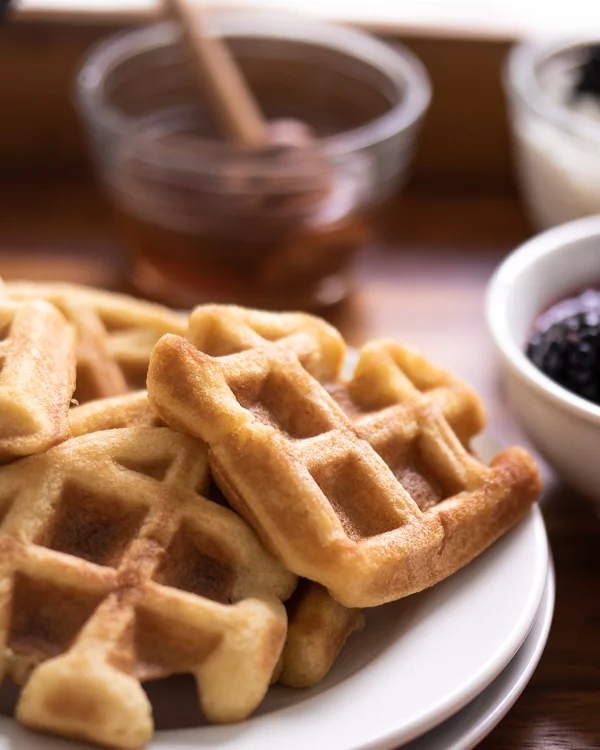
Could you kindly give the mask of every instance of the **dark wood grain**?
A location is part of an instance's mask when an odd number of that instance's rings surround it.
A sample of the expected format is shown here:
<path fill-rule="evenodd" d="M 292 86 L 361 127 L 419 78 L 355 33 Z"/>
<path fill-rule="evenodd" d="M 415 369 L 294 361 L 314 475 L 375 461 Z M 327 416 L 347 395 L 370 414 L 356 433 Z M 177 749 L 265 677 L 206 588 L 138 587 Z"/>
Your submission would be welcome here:
<path fill-rule="evenodd" d="M 416 345 L 439 362 L 456 370 L 476 385 L 488 405 L 490 430 L 505 442 L 525 442 L 506 406 L 498 379 L 496 362 L 482 314 L 485 284 L 504 254 L 526 237 L 530 230 L 512 195 L 454 194 L 410 193 L 389 207 L 381 229 L 381 241 L 359 264 L 360 289 L 356 297 L 335 315 L 335 321 L 353 344 L 375 336 L 393 336 Z M 542 465 L 547 488 L 542 502 L 557 571 L 557 598 L 555 618 L 547 649 L 533 679 L 511 712 L 481 745 L 484 750 L 589 750 L 600 747 L 600 522 L 580 497 L 557 482 L 548 468 Z M 111 213 L 95 190 L 88 186 L 13 182 L 0 186 L 0 273 L 6 277 L 61 278 L 115 288 L 123 288 L 126 260 L 113 229 Z"/>

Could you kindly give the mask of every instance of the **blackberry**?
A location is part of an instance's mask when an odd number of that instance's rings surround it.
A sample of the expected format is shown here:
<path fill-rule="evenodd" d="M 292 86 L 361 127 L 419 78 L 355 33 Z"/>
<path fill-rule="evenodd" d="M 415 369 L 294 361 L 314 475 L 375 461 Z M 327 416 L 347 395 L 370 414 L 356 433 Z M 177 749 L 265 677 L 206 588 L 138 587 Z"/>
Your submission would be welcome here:
<path fill-rule="evenodd" d="M 527 355 L 538 368 L 554 381 L 570 391 L 600 405 L 600 313 L 588 311 L 572 314 L 542 330 L 537 330 L 532 336 L 527 349 Z"/>
<path fill-rule="evenodd" d="M 595 45 L 588 48 L 587 53 L 587 59 L 584 65 L 580 68 L 578 81 L 576 81 L 573 93 L 575 97 L 585 94 L 592 95 L 600 100 L 600 45 Z"/>

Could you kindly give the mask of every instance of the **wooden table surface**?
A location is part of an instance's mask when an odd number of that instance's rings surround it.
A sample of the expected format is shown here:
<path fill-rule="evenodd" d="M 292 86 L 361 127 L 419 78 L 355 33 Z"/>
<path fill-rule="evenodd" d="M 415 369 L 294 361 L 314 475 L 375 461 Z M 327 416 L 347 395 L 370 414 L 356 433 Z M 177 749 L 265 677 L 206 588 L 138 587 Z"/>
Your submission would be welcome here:
<path fill-rule="evenodd" d="M 408 194 L 394 205 L 386 220 L 381 243 L 359 263 L 360 293 L 334 320 L 354 345 L 374 336 L 392 336 L 417 346 L 433 359 L 461 374 L 478 388 L 488 407 L 490 431 L 502 441 L 526 443 L 506 406 L 498 378 L 497 364 L 482 314 L 485 285 L 498 261 L 531 232 L 512 195 L 462 194 L 455 191 L 451 195 Z M 600 747 L 600 522 L 580 497 L 556 481 L 548 467 L 541 464 L 546 486 L 542 502 L 557 572 L 556 611 L 548 645 L 533 679 L 510 713 L 480 746 L 485 750 L 524 748 L 531 750 L 586 750 Z M 116 288 L 122 285 L 124 256 L 112 226 L 110 212 L 96 192 L 86 184 L 13 184 L 0 186 L 0 274 L 7 278 L 66 279 Z"/>

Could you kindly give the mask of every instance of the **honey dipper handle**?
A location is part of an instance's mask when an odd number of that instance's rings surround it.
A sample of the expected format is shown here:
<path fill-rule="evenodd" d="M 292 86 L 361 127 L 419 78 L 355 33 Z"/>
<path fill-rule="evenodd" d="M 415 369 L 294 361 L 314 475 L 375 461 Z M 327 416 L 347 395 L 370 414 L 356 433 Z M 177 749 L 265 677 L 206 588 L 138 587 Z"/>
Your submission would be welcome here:
<path fill-rule="evenodd" d="M 237 64 L 222 40 L 207 33 L 204 20 L 204 13 L 197 0 L 164 0 L 170 14 L 180 20 L 184 39 L 194 62 L 196 77 L 201 85 L 226 136 L 233 142 L 244 147 L 257 148 L 266 146 L 269 141 L 267 125 L 255 99 Z"/>

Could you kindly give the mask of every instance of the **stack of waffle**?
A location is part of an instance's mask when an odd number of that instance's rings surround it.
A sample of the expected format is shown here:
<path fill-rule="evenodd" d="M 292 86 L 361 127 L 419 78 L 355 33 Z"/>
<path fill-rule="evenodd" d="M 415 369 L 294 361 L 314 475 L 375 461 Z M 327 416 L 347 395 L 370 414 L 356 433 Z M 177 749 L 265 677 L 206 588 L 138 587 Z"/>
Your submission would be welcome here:
<path fill-rule="evenodd" d="M 484 416 L 479 399 L 466 384 L 413 351 L 390 341 L 365 345 L 350 379 L 341 376 L 347 352 L 340 334 L 322 320 L 303 314 L 275 314 L 221 306 L 200 306 L 190 317 L 126 297 L 74 286 L 15 283 L 3 286 L 0 299 L 0 606 L 3 671 L 23 686 L 15 716 L 27 727 L 126 750 L 144 747 L 153 734 L 152 710 L 141 683 L 173 674 L 193 674 L 204 716 L 214 722 L 241 721 L 257 708 L 274 680 L 296 688 L 317 684 L 329 671 L 349 636 L 364 625 L 362 609 L 405 597 L 440 582 L 476 557 L 524 515 L 539 493 L 539 476 L 531 457 L 518 447 L 504 450 L 487 467 L 470 452 L 470 440 L 482 429 Z"/>

